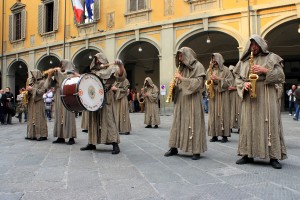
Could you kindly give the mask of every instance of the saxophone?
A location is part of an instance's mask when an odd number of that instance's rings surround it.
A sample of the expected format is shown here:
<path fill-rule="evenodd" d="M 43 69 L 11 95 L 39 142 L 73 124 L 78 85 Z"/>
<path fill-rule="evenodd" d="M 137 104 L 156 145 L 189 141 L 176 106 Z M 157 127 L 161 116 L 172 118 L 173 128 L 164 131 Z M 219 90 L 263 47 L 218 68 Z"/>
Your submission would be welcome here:
<path fill-rule="evenodd" d="M 165 102 L 168 103 L 171 101 L 172 96 L 175 85 L 176 79 L 176 77 L 174 77 L 170 85 L 168 94 Z M 179 66 L 176 70 L 175 74 L 179 72 Z"/>
<path fill-rule="evenodd" d="M 213 64 L 211 61 L 209 67 L 210 79 L 208 80 L 206 80 L 205 85 L 206 85 L 206 89 L 208 94 L 209 99 L 213 99 L 215 95 L 214 90 L 214 83 L 212 79 L 211 78 L 211 77 L 213 73 L 213 68 L 212 70 Z"/>
<path fill-rule="evenodd" d="M 252 68 L 252 67 L 254 64 L 254 58 L 253 51 L 251 51 L 249 62 L 249 80 L 251 84 L 250 87 L 250 98 L 256 98 L 257 94 L 256 96 L 256 82 L 259 77 L 258 75 L 253 73 Z"/>

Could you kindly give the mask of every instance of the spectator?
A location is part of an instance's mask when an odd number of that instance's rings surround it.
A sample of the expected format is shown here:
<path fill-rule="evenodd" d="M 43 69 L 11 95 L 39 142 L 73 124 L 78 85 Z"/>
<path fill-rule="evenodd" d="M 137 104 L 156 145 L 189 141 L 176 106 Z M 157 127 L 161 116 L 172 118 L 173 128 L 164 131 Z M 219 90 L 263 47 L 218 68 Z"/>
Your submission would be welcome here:
<path fill-rule="evenodd" d="M 25 88 L 21 88 L 19 91 L 19 95 L 18 93 L 16 100 L 17 101 L 16 114 L 17 114 L 16 117 L 17 118 L 19 119 L 19 123 L 22 123 L 22 115 L 24 112 L 24 108 L 25 110 L 26 105 L 24 105 L 24 94 Z"/>
<path fill-rule="evenodd" d="M 45 105 L 45 107 L 46 115 L 49 121 L 51 121 L 52 117 L 52 105 L 53 93 L 51 88 L 47 90 L 43 96 L 44 101 Z"/>
<path fill-rule="evenodd" d="M 292 85 L 292 87 L 287 93 L 287 94 L 289 98 L 289 115 L 292 116 L 293 112 L 293 111 L 295 107 L 294 102 L 295 104 L 295 95 L 294 93 L 296 89 L 296 85 Z"/>
<path fill-rule="evenodd" d="M 14 95 L 10 92 L 10 88 L 8 87 L 6 87 L 5 92 L 2 96 L 1 99 L 3 103 L 4 107 L 4 122 L 5 126 L 7 124 L 12 124 L 11 121 L 12 116 L 14 113 L 13 103 L 14 101 Z"/>
<path fill-rule="evenodd" d="M 296 105 L 295 104 L 296 110 L 295 117 L 293 119 L 297 121 L 298 121 L 299 116 L 300 100 L 300 84 L 298 84 L 297 88 L 294 93 L 296 101 L 295 99 L 295 103 Z"/>
<path fill-rule="evenodd" d="M 0 91 L 0 120 L 1 124 L 4 124 L 4 103 L 2 101 L 1 97 L 3 96 L 4 92 L 4 91 L 2 88 Z"/>

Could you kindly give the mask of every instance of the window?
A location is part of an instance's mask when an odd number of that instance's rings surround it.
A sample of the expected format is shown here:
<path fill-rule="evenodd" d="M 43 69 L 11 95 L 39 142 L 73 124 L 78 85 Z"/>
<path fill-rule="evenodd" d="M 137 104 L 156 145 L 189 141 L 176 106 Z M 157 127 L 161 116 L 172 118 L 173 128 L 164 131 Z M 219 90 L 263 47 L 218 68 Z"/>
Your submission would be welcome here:
<path fill-rule="evenodd" d="M 17 2 L 10 8 L 13 14 L 9 15 L 9 38 L 10 42 L 17 41 L 25 39 L 26 27 L 26 16 L 25 5 L 19 2 Z"/>
<path fill-rule="evenodd" d="M 15 17 L 15 23 L 14 21 L 15 27 L 15 31 L 16 29 L 15 34 L 15 40 L 20 40 L 21 38 L 21 13 L 16 13 L 14 19 Z"/>
<path fill-rule="evenodd" d="M 146 9 L 146 0 L 130 0 L 130 4 L 129 11 L 132 12 L 133 12 Z"/>
<path fill-rule="evenodd" d="M 42 2 L 42 4 L 38 5 L 38 33 L 42 35 L 44 34 L 51 33 L 52 33 L 58 30 L 58 22 L 59 4 L 59 0 L 41 0 Z"/>
<path fill-rule="evenodd" d="M 54 7 L 54 3 L 52 2 L 45 5 L 45 13 L 46 11 L 45 15 L 46 19 L 45 21 L 46 25 L 45 30 L 46 32 L 50 32 L 53 31 L 53 23 L 54 13 L 53 9 Z"/>
<path fill-rule="evenodd" d="M 127 11 L 124 15 L 126 19 L 126 23 L 128 24 L 137 23 L 143 22 L 150 21 L 150 12 L 152 11 L 151 8 L 151 0 L 127 0 Z"/>

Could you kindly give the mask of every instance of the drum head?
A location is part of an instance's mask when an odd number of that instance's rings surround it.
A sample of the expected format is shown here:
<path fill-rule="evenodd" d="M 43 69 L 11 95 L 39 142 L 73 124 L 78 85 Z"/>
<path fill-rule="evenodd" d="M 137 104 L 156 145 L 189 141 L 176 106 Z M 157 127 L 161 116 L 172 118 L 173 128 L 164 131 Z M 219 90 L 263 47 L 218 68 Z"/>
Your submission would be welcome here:
<path fill-rule="evenodd" d="M 104 87 L 101 81 L 97 76 L 93 74 L 88 73 L 82 75 L 79 83 L 77 87 L 78 95 L 80 101 L 85 108 L 89 111 L 96 111 L 102 107 L 104 100 Z"/>

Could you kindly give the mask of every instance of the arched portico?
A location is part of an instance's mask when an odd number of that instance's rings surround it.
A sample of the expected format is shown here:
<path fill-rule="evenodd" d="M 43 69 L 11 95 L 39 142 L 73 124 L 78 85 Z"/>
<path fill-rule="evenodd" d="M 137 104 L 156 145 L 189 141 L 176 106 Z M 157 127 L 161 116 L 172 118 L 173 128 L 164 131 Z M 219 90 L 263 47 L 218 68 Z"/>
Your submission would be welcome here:
<path fill-rule="evenodd" d="M 239 58 L 239 52 L 238 48 L 240 42 L 238 41 L 230 34 L 218 31 L 212 28 L 208 31 L 201 30 L 193 31 L 187 34 L 179 39 L 175 46 L 175 52 L 182 47 L 185 46 L 189 47 L 194 50 L 197 55 L 197 59 L 203 64 L 206 69 L 209 64 L 211 54 L 217 52 L 222 54 L 225 60 L 224 64 L 228 66 L 230 65 L 234 65 L 238 62 Z"/>
<path fill-rule="evenodd" d="M 124 62 L 127 73 L 127 77 L 131 84 L 131 88 L 135 88 L 139 91 L 143 85 L 144 81 L 146 77 L 150 77 L 153 81 L 155 85 L 160 86 L 160 64 L 159 55 L 160 49 L 156 43 L 145 38 L 144 38 L 139 41 L 132 40 L 127 42 L 118 50 L 117 57 L 119 58 Z"/>
<path fill-rule="evenodd" d="M 37 69 L 43 72 L 44 71 L 45 71 L 51 68 L 58 67 L 60 63 L 60 57 L 55 54 L 48 54 L 50 55 L 45 55 L 40 58 L 37 62 L 36 69 Z"/>
<path fill-rule="evenodd" d="M 15 97 L 18 93 L 19 89 L 21 89 L 23 86 L 24 88 L 26 87 L 26 83 L 28 76 L 28 67 L 27 63 L 23 60 L 21 59 L 17 59 L 19 60 L 15 60 L 8 66 L 7 71 L 7 79 L 6 77 L 7 82 L 6 86 L 10 87 L 10 91 L 14 94 Z"/>
<path fill-rule="evenodd" d="M 77 51 L 72 58 L 72 62 L 74 63 L 76 71 L 77 71 L 81 74 L 85 73 L 90 72 L 90 65 L 92 61 L 94 55 L 100 52 L 104 52 L 103 51 L 95 47 L 89 47 L 88 49 L 84 48 Z"/>

